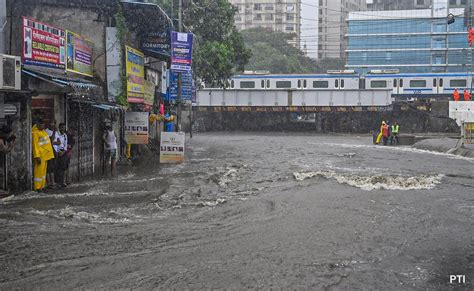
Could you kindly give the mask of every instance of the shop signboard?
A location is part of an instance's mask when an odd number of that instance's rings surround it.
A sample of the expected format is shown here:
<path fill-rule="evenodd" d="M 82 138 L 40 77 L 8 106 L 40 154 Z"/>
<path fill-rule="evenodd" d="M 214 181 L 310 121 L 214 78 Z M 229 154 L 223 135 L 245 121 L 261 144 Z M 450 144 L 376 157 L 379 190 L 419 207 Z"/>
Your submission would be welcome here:
<path fill-rule="evenodd" d="M 126 46 L 126 64 L 127 86 L 127 98 L 129 103 L 138 103 L 142 104 L 144 101 L 145 85 L 144 87 L 145 80 L 144 57 L 143 53 L 133 48 Z"/>
<path fill-rule="evenodd" d="M 142 37 L 142 44 L 141 46 L 142 50 L 153 55 L 161 56 L 170 57 L 171 46 L 170 39 L 170 35 L 169 31 L 164 31 L 158 32 L 150 32 L 146 34 Z"/>
<path fill-rule="evenodd" d="M 185 156 L 184 157 L 185 149 L 185 133 L 183 132 L 175 133 L 177 132 L 162 132 L 161 135 L 160 158 L 160 163 L 169 164 L 174 164 L 183 163 Z"/>
<path fill-rule="evenodd" d="M 153 106 L 154 102 L 155 93 L 155 89 L 156 87 L 154 83 L 150 81 L 146 80 L 145 79 L 144 88 L 144 104 L 148 106 Z"/>
<path fill-rule="evenodd" d="M 191 70 L 192 63 L 193 45 L 193 34 L 189 33 L 182 33 L 173 31 L 171 34 L 171 69 L 176 72 L 187 72 Z"/>
<path fill-rule="evenodd" d="M 66 30 L 67 56 L 67 63 L 66 65 L 67 71 L 91 77 L 93 77 L 92 55 L 93 53 L 93 43 L 80 35 L 73 32 Z"/>
<path fill-rule="evenodd" d="M 182 101 L 191 101 L 193 97 L 193 78 L 192 71 L 189 71 L 185 73 L 181 73 L 182 79 L 182 86 L 181 97 Z M 174 101 L 178 100 L 178 73 L 174 71 L 170 71 L 170 91 L 169 98 L 170 96 L 170 101 Z"/>
<path fill-rule="evenodd" d="M 149 120 L 148 122 L 149 112 L 126 112 L 125 117 L 125 138 L 128 144 L 148 144 L 149 134 Z"/>
<path fill-rule="evenodd" d="M 28 65 L 46 67 L 64 70 L 66 69 L 66 36 L 65 31 L 41 22 L 36 21 L 26 17 L 22 17 L 22 24 L 23 37 L 22 48 L 22 58 L 23 64 Z"/>

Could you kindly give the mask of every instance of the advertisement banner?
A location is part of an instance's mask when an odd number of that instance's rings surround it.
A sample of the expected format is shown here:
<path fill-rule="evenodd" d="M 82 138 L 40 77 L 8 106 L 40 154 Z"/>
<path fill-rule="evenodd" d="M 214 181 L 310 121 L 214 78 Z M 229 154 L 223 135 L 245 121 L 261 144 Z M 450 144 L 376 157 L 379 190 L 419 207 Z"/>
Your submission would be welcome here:
<path fill-rule="evenodd" d="M 148 144 L 149 136 L 149 120 L 148 122 L 149 113 L 145 112 L 126 112 L 125 117 L 125 138 L 128 144 Z"/>
<path fill-rule="evenodd" d="M 177 72 L 187 72 L 191 70 L 192 63 L 193 43 L 193 34 L 189 33 L 181 33 L 172 31 L 171 34 L 171 69 Z"/>
<path fill-rule="evenodd" d="M 127 98 L 129 103 L 143 103 L 144 101 L 145 86 L 144 85 L 145 80 L 144 57 L 143 53 L 128 46 L 126 46 L 126 63 L 127 85 Z"/>
<path fill-rule="evenodd" d="M 149 106 L 153 106 L 154 102 L 155 94 L 155 89 L 156 87 L 154 83 L 150 81 L 146 80 L 145 79 L 144 88 L 144 104 Z"/>
<path fill-rule="evenodd" d="M 43 23 L 24 17 L 23 16 L 22 21 L 23 40 L 22 45 L 22 58 L 23 64 L 28 65 L 39 66 L 65 70 L 66 68 L 66 39 L 65 31 Z"/>
<path fill-rule="evenodd" d="M 161 56 L 170 57 L 171 53 L 171 48 L 170 35 L 169 31 L 165 31 L 161 32 L 150 32 L 146 34 L 142 37 L 142 42 L 141 49 L 153 55 L 157 55 Z"/>
<path fill-rule="evenodd" d="M 67 71 L 91 77 L 93 77 L 92 55 L 93 53 L 93 43 L 85 38 L 73 32 L 66 30 L 67 56 L 67 63 L 66 65 Z"/>
<path fill-rule="evenodd" d="M 174 133 L 176 132 L 162 132 L 161 135 L 160 158 L 160 163 L 168 164 L 172 164 L 183 163 L 185 156 L 184 157 L 185 149 L 185 132 Z"/>
<path fill-rule="evenodd" d="M 193 78 L 192 71 L 187 71 L 189 72 L 183 73 L 181 74 L 182 78 L 182 88 L 181 95 L 182 101 L 191 101 L 193 97 Z M 174 101 L 178 100 L 178 73 L 174 71 L 170 71 L 170 101 Z"/>

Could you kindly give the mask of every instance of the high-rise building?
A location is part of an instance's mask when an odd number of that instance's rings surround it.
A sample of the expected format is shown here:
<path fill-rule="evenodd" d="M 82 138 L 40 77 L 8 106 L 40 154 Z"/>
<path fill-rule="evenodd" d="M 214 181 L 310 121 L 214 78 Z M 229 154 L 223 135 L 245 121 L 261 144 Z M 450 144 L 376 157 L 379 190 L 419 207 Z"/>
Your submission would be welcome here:
<path fill-rule="evenodd" d="M 241 30 L 258 27 L 268 28 L 274 31 L 290 33 L 294 33 L 296 36 L 290 43 L 297 47 L 300 47 L 301 35 L 301 0 L 229 0 L 238 10 L 237 14 L 235 16 L 235 23 L 237 28 Z"/>
<path fill-rule="evenodd" d="M 319 0 L 318 19 L 318 58 L 345 58 L 345 52 L 347 45 L 347 41 L 346 37 L 347 31 L 347 24 L 346 20 L 349 12 L 366 10 L 366 0 L 342 0 L 338 1 L 330 0 Z"/>

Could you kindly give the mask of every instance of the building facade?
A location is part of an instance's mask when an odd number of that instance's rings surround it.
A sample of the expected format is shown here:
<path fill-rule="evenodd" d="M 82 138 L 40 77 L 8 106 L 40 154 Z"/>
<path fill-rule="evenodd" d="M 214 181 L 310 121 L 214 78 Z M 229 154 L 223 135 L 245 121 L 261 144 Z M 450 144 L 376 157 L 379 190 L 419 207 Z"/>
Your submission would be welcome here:
<path fill-rule="evenodd" d="M 284 1 L 280 0 L 229 0 L 238 10 L 235 16 L 235 21 L 236 27 L 240 30 L 259 27 L 267 28 L 279 32 L 293 33 L 297 36 L 290 42 L 295 46 L 299 48 L 301 40 L 301 0 L 288 0 Z"/>
<path fill-rule="evenodd" d="M 319 59 L 326 58 L 345 58 L 345 52 L 347 45 L 347 40 L 345 36 L 347 33 L 347 24 L 346 20 L 348 16 L 349 12 L 362 11 L 366 11 L 366 0 L 343 0 L 339 1 L 325 0 L 319 0 L 318 19 L 318 43 L 317 50 Z"/>
<path fill-rule="evenodd" d="M 372 70 L 389 69 L 397 69 L 401 72 L 425 73 L 430 72 L 464 72 L 470 69 L 470 51 L 467 40 L 467 28 L 464 19 L 464 8 L 450 9 L 449 13 L 456 16 L 455 22 L 448 25 L 446 17 L 449 12 L 436 6 L 432 9 L 367 12 L 363 14 L 349 13 L 348 24 L 349 24 L 347 58 L 346 68 L 362 73 Z"/>
<path fill-rule="evenodd" d="M 432 4 L 436 4 L 436 2 L 445 2 L 445 0 L 367 0 L 367 9 L 370 11 L 402 10 L 423 9 L 429 9 Z M 456 8 L 467 7 L 469 4 L 469 0 L 449 0 L 449 4 L 450 8 Z"/>

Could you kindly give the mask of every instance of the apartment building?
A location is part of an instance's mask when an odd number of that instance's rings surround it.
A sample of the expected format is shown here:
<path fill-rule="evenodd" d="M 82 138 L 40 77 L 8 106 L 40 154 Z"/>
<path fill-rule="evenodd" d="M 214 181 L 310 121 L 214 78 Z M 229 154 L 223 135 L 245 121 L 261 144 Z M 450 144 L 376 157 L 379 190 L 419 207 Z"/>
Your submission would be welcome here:
<path fill-rule="evenodd" d="M 367 9 L 371 11 L 401 10 L 424 9 L 429 9 L 432 5 L 442 1 L 447 2 L 443 0 L 367 0 Z M 449 0 L 450 8 L 466 8 L 470 1 L 471 0 Z"/>
<path fill-rule="evenodd" d="M 318 58 L 345 58 L 345 51 L 347 47 L 347 40 L 345 36 L 347 33 L 347 24 L 346 20 L 349 12 L 360 11 L 365 11 L 367 8 L 366 0 L 319 0 L 318 19 Z"/>
<path fill-rule="evenodd" d="M 241 30 L 258 27 L 268 28 L 274 31 L 280 32 L 293 33 L 297 36 L 293 39 L 290 43 L 297 47 L 300 47 L 301 39 L 301 0 L 229 0 L 238 10 L 237 14 L 235 16 L 236 27 Z"/>

